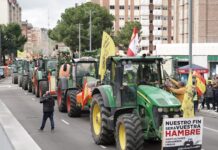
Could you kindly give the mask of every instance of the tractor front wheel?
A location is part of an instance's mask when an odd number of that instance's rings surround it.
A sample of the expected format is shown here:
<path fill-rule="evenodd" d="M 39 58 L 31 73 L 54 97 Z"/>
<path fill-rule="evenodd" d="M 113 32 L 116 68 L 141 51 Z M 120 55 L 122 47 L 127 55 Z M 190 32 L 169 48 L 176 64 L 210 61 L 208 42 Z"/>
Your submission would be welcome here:
<path fill-rule="evenodd" d="M 22 88 L 23 90 L 27 90 L 28 86 L 27 88 L 28 84 L 28 77 L 27 76 L 23 76 L 22 84 Z"/>
<path fill-rule="evenodd" d="M 94 140 L 96 144 L 101 145 L 106 145 L 114 143 L 114 138 L 113 131 L 109 130 L 107 125 L 107 121 L 109 117 L 110 113 L 109 109 L 105 107 L 103 103 L 103 99 L 101 95 L 102 94 L 94 94 L 93 97 L 91 107 L 90 117 L 91 129 L 92 135 Z"/>
<path fill-rule="evenodd" d="M 116 139 L 116 145 L 118 150 L 143 150 L 143 147 L 144 139 L 142 127 L 140 119 L 137 115 L 138 114 L 125 114 L 118 117 L 116 124 L 116 131 L 115 135 Z"/>
<path fill-rule="evenodd" d="M 31 93 L 33 89 L 32 88 L 32 82 L 30 78 L 28 81 L 28 92 L 30 92 Z"/>
<path fill-rule="evenodd" d="M 64 93 L 64 91 L 62 91 L 61 85 L 60 81 L 58 84 L 57 93 L 57 98 L 58 108 L 60 112 L 66 112 L 67 111 L 65 99 L 63 98 L 65 98 Z"/>
<path fill-rule="evenodd" d="M 76 97 L 78 93 L 78 91 L 76 90 L 69 90 L 67 93 L 67 108 L 68 116 L 71 117 L 80 117 L 81 113 L 81 107 L 77 106 L 77 102 Z"/>

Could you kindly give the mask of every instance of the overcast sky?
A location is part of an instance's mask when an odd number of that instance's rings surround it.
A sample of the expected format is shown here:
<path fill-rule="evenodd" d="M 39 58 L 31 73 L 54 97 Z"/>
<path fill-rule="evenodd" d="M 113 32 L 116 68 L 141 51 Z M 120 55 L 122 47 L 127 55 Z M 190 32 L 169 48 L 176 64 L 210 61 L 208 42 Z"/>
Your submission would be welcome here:
<path fill-rule="evenodd" d="M 76 2 L 77 3 L 85 2 L 85 0 L 17 0 L 22 9 L 22 19 L 23 21 L 28 20 L 29 23 L 33 23 L 31 24 L 35 27 L 41 27 L 48 28 L 48 21 L 50 25 L 50 28 L 53 28 L 56 24 L 61 14 L 66 8 L 73 7 L 74 7 Z"/>

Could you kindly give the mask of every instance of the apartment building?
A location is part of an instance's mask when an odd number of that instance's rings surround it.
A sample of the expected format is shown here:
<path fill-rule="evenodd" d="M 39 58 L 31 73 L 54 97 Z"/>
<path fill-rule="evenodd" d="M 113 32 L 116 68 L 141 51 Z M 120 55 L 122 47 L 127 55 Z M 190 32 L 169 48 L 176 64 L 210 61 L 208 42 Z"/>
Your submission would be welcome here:
<path fill-rule="evenodd" d="M 16 0 L 0 0 L 0 24 L 6 24 L 14 22 L 20 24 L 21 26 L 21 13 L 22 9 L 21 8 Z"/>
<path fill-rule="evenodd" d="M 130 21 L 137 21 L 141 22 L 142 26 L 141 42 L 140 45 L 142 50 L 146 50 L 150 52 L 151 54 L 156 47 L 155 45 L 157 44 L 164 43 L 171 43 L 173 40 L 173 16 L 172 18 L 173 10 L 173 5 L 174 1 L 170 0 L 87 0 L 90 2 L 97 3 L 101 5 L 102 6 L 107 8 L 111 14 L 115 16 L 114 26 L 114 30 L 117 31 L 121 29 L 125 24 L 125 22 Z"/>
<path fill-rule="evenodd" d="M 218 0 L 193 0 L 193 42 L 196 43 L 217 43 L 218 41 Z M 176 43 L 187 43 L 188 41 L 189 34 L 188 33 L 189 7 L 189 0 L 174 0 L 175 5 L 174 28 L 174 39 Z"/>

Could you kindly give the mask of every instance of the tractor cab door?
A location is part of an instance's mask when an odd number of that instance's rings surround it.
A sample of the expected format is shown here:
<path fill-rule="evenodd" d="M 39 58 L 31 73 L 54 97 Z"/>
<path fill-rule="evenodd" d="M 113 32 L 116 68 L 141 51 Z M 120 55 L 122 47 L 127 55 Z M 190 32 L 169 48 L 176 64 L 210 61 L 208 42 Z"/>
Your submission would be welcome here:
<path fill-rule="evenodd" d="M 115 81 L 113 91 L 116 97 L 116 106 L 119 107 L 131 106 L 135 106 L 137 101 L 137 89 L 136 78 L 136 74 L 131 68 L 131 66 L 127 65 L 125 66 L 124 64 L 124 68 L 122 65 L 122 67 L 120 66 L 116 67 L 115 74 Z"/>

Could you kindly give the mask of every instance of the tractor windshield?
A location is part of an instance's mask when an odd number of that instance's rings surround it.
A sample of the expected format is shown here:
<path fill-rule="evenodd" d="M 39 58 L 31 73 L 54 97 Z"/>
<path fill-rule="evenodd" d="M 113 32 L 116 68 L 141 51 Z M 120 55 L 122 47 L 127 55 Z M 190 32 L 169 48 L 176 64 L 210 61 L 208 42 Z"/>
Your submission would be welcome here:
<path fill-rule="evenodd" d="M 50 70 L 55 70 L 57 67 L 57 61 L 48 61 L 47 65 L 47 69 Z"/>
<path fill-rule="evenodd" d="M 135 83 L 140 83 L 151 84 L 151 85 L 160 83 L 160 80 L 158 70 L 158 65 L 156 63 L 132 62 L 133 63 L 125 64 L 124 66 L 124 70 L 123 83 L 131 84 Z"/>
<path fill-rule="evenodd" d="M 96 64 L 94 63 L 87 62 L 87 63 L 82 62 L 84 63 L 79 63 L 77 64 L 77 68 L 76 75 L 79 76 L 89 76 L 96 77 L 96 66 L 95 68 Z"/>

